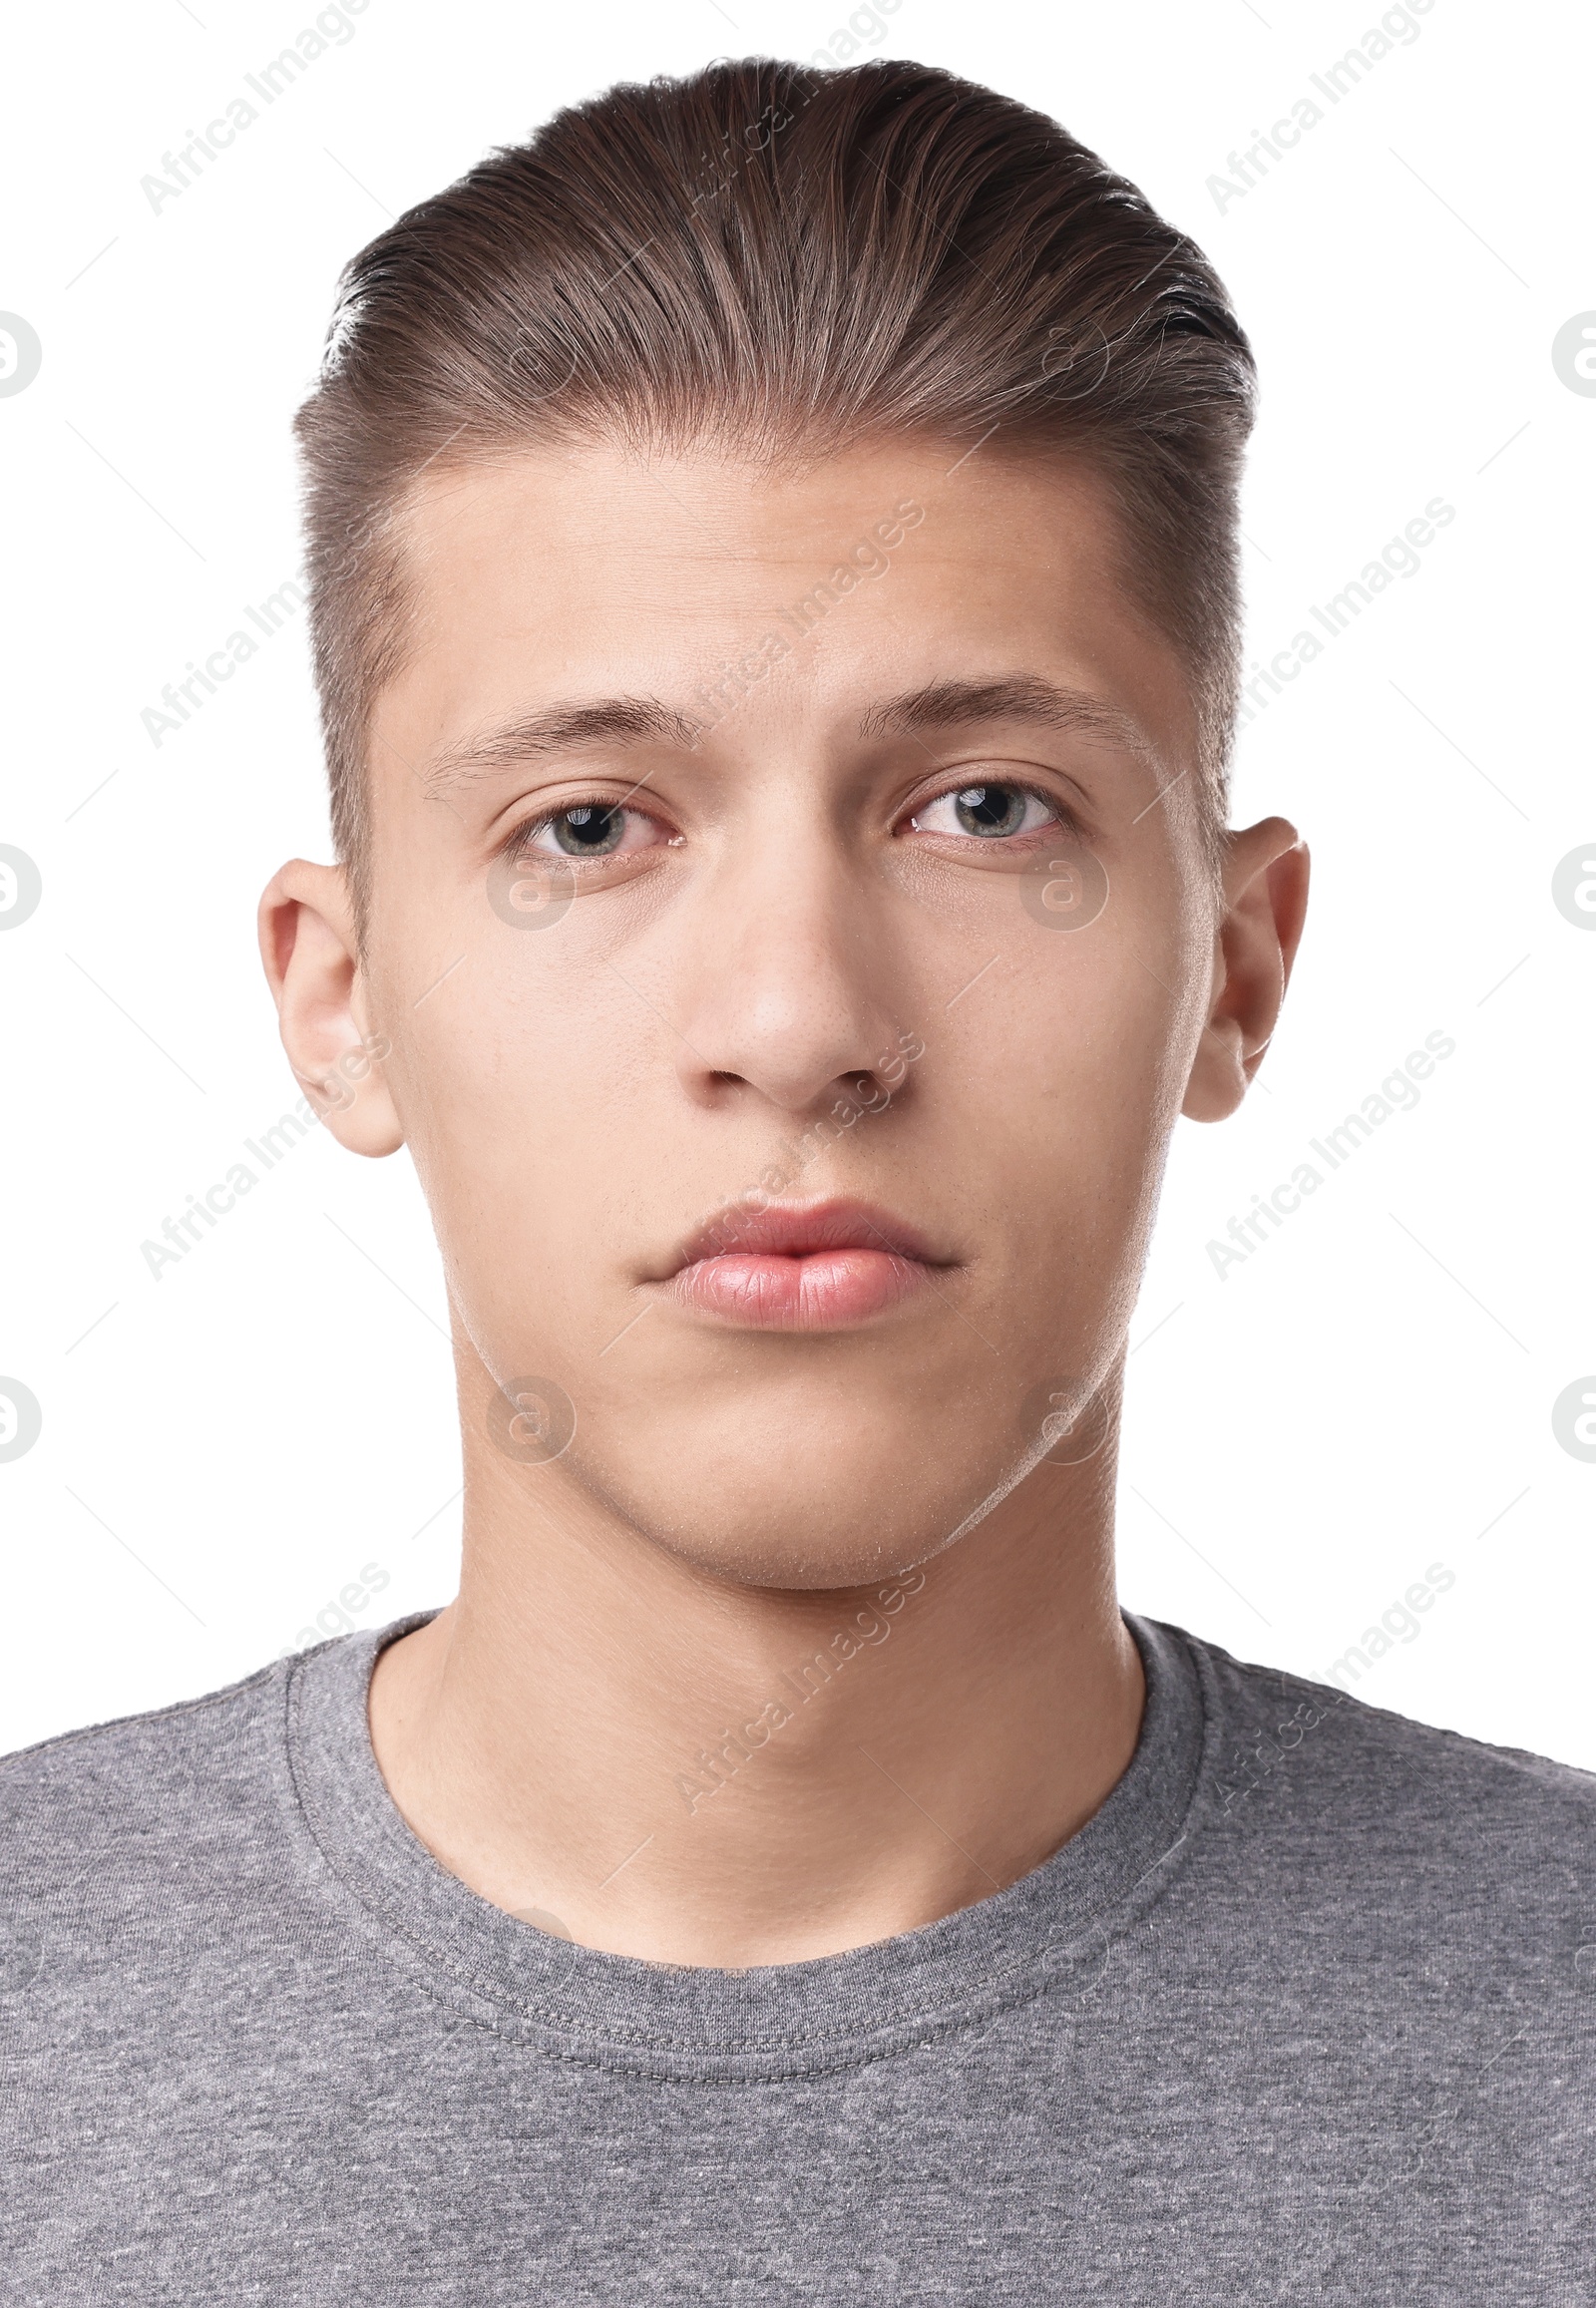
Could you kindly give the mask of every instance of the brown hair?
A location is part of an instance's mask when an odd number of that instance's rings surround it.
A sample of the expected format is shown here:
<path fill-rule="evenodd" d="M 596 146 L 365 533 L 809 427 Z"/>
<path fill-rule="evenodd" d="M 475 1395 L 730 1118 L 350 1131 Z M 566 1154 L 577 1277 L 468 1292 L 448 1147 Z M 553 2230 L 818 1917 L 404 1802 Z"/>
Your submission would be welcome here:
<path fill-rule="evenodd" d="M 471 464 L 533 440 L 608 437 L 635 446 L 676 447 L 707 438 L 771 461 L 898 434 L 1084 451 L 1113 486 L 1126 533 L 1125 584 L 1187 664 L 1199 717 L 1203 819 L 1212 855 L 1226 809 L 1226 765 L 1237 703 L 1240 616 L 1235 492 L 1253 405 L 1253 358 L 1218 278 L 1198 248 L 1159 217 L 1141 193 L 1046 117 L 941 70 L 885 59 L 833 73 L 759 59 L 717 64 L 686 79 L 620 86 L 556 116 L 525 145 L 500 151 L 375 238 L 345 269 L 319 381 L 295 423 L 304 461 L 310 612 L 339 856 L 351 866 L 360 920 L 368 899 L 366 735 L 372 701 L 403 660 L 408 620 L 401 516 L 423 468 Z"/>

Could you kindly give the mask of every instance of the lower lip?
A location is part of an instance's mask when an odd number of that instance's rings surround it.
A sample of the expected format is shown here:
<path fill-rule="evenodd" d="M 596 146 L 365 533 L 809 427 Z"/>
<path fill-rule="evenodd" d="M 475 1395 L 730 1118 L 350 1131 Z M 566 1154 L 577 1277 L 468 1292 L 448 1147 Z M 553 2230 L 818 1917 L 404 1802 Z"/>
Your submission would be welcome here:
<path fill-rule="evenodd" d="M 929 1270 L 920 1262 L 869 1247 L 832 1248 L 803 1255 L 727 1254 L 696 1261 L 671 1278 L 670 1290 L 690 1311 L 742 1328 L 787 1331 L 837 1330 L 865 1323 L 929 1286 Z"/>

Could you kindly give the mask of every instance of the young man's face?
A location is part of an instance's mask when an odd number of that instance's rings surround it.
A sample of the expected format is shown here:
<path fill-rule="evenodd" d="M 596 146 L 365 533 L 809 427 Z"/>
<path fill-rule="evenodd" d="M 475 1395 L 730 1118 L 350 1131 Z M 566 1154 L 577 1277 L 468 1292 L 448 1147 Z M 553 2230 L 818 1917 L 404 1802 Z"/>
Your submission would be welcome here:
<path fill-rule="evenodd" d="M 1126 597 L 1109 495 L 1085 469 L 897 443 L 779 476 L 705 456 L 645 464 L 600 447 L 516 454 L 489 468 L 427 477 L 409 531 L 418 609 L 406 656 L 372 716 L 372 919 L 348 1027 L 309 1001 L 294 1060 L 312 1076 L 359 1030 L 390 1039 L 383 1080 L 330 1126 L 372 1151 L 403 1130 L 431 1204 L 457 1319 L 468 1451 L 555 1497 L 578 1486 L 650 1540 L 741 1582 L 844 1586 L 933 1551 L 1053 1441 L 1056 1459 L 1102 1432 L 1087 1397 L 1113 1379 L 1176 1112 L 1223 1113 L 1240 1093 L 1256 986 L 1225 997 L 1220 919 L 1200 861 L 1194 705 L 1180 660 Z M 1237 888 L 1257 863 L 1232 853 Z"/>

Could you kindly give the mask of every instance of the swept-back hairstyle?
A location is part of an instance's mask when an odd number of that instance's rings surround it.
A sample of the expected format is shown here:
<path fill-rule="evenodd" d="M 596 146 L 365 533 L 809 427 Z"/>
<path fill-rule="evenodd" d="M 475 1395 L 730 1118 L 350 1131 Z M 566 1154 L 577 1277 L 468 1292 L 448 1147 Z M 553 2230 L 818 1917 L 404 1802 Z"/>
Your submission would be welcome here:
<path fill-rule="evenodd" d="M 404 659 L 408 607 L 404 512 L 421 472 L 497 458 L 520 443 L 606 438 L 645 452 L 709 441 L 760 461 L 821 456 L 866 440 L 915 435 L 1015 453 L 1070 449 L 1093 461 L 1120 508 L 1125 586 L 1186 664 L 1199 717 L 1202 819 L 1212 844 L 1222 823 L 1240 663 L 1236 488 L 1255 395 L 1252 355 L 1215 271 L 1133 187 L 1046 117 L 941 70 L 887 59 L 832 73 L 758 59 L 717 64 L 686 79 L 620 86 L 556 116 L 524 145 L 500 151 L 376 237 L 345 269 L 319 380 L 296 420 L 305 473 L 310 612 L 339 856 L 351 867 L 361 921 L 367 902 L 367 736 L 372 700 Z"/>

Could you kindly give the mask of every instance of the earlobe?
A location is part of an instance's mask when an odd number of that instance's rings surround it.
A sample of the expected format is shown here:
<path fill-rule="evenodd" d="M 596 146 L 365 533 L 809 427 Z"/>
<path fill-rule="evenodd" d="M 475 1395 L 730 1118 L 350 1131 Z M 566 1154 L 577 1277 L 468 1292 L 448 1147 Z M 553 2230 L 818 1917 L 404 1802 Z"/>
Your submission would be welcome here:
<path fill-rule="evenodd" d="M 369 1012 L 369 986 L 361 968 L 345 870 L 295 859 L 279 871 L 263 894 L 257 919 L 262 964 L 278 1010 L 282 1043 L 297 1081 L 331 1133 L 349 1150 L 375 1157 L 392 1153 L 403 1143 L 403 1132 L 383 1067 L 393 1045 Z"/>
<path fill-rule="evenodd" d="M 1238 1108 L 1274 1034 L 1303 929 L 1309 886 L 1309 852 L 1292 825 L 1273 817 L 1225 839 L 1224 910 L 1215 932 L 1211 996 L 1181 1111 L 1190 1118 L 1207 1122 L 1223 1119 Z"/>

